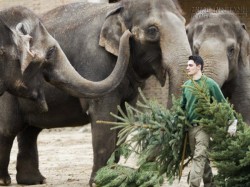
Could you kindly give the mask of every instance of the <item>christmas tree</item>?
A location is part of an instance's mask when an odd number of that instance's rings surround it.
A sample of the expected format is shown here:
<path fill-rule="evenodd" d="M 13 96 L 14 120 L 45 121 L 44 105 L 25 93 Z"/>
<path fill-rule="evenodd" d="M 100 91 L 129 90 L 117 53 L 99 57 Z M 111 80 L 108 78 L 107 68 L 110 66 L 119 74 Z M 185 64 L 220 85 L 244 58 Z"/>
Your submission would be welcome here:
<path fill-rule="evenodd" d="M 95 180 L 97 186 L 103 186 L 107 187 L 116 186 L 136 186 L 140 187 L 145 186 L 160 186 L 163 182 L 163 176 L 171 183 L 177 178 L 181 177 L 182 168 L 188 164 L 183 164 L 183 160 L 191 156 L 186 141 L 186 128 L 190 125 L 186 119 L 185 112 L 181 109 L 179 99 L 173 98 L 173 105 L 169 110 L 159 104 L 154 100 L 146 99 L 140 90 L 141 99 L 137 104 L 136 108 L 126 103 L 126 111 L 122 111 L 120 107 L 118 107 L 120 115 L 111 114 L 120 121 L 118 122 L 101 122 L 115 126 L 111 129 L 120 129 L 118 136 L 118 149 L 115 151 L 126 158 L 135 153 L 138 157 L 137 168 L 131 168 L 114 163 L 114 153 L 111 157 L 107 165 L 98 171 Z M 244 123 L 241 116 L 234 110 L 232 105 L 228 102 L 218 103 L 215 99 L 210 97 L 208 91 L 197 84 L 191 88 L 198 98 L 197 111 L 202 119 L 197 122 L 203 125 L 204 130 L 208 132 L 211 137 L 211 144 L 210 157 L 219 172 L 215 177 L 215 183 L 221 187 L 245 187 L 250 186 L 250 127 Z M 237 135 L 233 137 L 229 136 L 227 132 L 229 124 L 229 119 L 238 118 L 238 124 Z"/>
<path fill-rule="evenodd" d="M 215 182 L 217 186 L 222 187 L 250 187 L 250 128 L 243 120 L 241 115 L 234 110 L 232 105 L 228 102 L 218 103 L 215 99 L 210 97 L 208 90 L 202 88 L 197 84 L 193 84 L 196 85 L 192 89 L 194 94 L 198 97 L 197 109 L 197 113 L 200 113 L 201 120 L 197 121 L 198 123 L 202 124 L 205 131 L 209 134 L 211 138 L 210 147 L 210 157 L 218 171 L 218 173 L 215 177 Z M 231 137 L 227 132 L 230 119 L 234 119 L 235 117 L 238 121 L 237 130 L 236 136 Z"/>

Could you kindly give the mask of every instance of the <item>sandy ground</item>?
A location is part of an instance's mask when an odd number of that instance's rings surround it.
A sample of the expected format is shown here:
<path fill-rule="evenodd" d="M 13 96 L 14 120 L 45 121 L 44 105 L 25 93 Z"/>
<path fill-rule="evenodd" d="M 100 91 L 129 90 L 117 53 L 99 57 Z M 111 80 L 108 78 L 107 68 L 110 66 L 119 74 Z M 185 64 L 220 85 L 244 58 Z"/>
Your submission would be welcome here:
<path fill-rule="evenodd" d="M 93 157 L 92 150 L 91 139 L 90 124 L 81 128 L 78 127 L 74 128 L 67 128 L 48 130 L 44 130 L 39 136 L 38 140 L 38 144 L 40 163 L 40 170 L 42 174 L 46 177 L 47 184 L 39 185 L 31 185 L 38 187 L 53 186 L 64 187 L 68 186 L 75 187 L 88 187 L 88 182 L 92 168 L 92 162 Z M 23 185 L 17 185 L 15 178 L 16 172 L 15 168 L 16 162 L 17 148 L 17 144 L 15 140 L 12 150 L 11 154 L 10 167 L 9 169 L 12 180 L 12 186 L 25 186 Z M 186 184 L 188 168 L 183 171 L 183 176 L 180 182 L 177 179 L 172 186 L 164 182 L 164 187 L 188 187 L 187 182 Z M 132 158 L 126 163 L 129 165 L 133 165 L 136 159 Z"/>

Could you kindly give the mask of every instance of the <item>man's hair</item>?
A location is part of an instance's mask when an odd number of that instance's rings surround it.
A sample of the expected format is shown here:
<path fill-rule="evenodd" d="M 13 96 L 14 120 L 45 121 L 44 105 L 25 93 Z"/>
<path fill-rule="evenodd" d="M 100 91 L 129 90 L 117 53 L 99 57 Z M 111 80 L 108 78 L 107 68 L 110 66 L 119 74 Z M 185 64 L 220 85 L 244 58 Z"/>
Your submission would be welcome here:
<path fill-rule="evenodd" d="M 202 58 L 198 55 L 191 55 L 193 56 L 189 56 L 189 60 L 193 60 L 196 65 L 201 65 L 201 72 L 203 70 L 204 62 Z"/>

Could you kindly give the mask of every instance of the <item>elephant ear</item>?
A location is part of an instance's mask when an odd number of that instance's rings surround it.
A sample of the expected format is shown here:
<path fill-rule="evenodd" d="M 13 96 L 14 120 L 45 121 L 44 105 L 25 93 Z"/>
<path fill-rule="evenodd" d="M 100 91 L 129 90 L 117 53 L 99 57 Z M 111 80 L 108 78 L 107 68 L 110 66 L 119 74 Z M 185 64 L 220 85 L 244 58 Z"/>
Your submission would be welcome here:
<path fill-rule="evenodd" d="M 101 30 L 99 42 L 99 45 L 103 47 L 109 52 L 117 56 L 118 56 L 119 46 L 119 42 L 120 38 L 125 30 L 127 30 L 123 19 L 120 14 L 120 13 L 123 9 L 123 6 L 120 6 L 118 7 L 109 13 L 107 15 L 104 23 Z"/>
<path fill-rule="evenodd" d="M 13 40 L 15 44 L 17 47 L 20 57 L 19 56 L 20 60 L 21 69 L 22 73 L 23 73 L 30 63 L 34 57 L 34 55 L 30 50 L 30 42 L 32 38 L 28 33 L 23 24 L 24 23 L 18 23 L 15 28 L 16 29 L 12 30 L 13 34 Z"/>
<path fill-rule="evenodd" d="M 12 31 L 2 19 L 0 17 L 0 23 L 1 39 L 0 37 L 1 41 L 1 47 L 4 47 L 5 44 L 11 45 L 13 43 L 12 36 Z M 0 53 L 1 55 L 1 51 Z"/>
<path fill-rule="evenodd" d="M 240 53 L 243 64 L 244 65 L 249 65 L 249 61 L 250 49 L 250 41 L 249 34 L 247 33 L 245 25 L 243 23 L 242 28 L 243 28 L 242 31 L 241 44 L 240 49 Z"/>

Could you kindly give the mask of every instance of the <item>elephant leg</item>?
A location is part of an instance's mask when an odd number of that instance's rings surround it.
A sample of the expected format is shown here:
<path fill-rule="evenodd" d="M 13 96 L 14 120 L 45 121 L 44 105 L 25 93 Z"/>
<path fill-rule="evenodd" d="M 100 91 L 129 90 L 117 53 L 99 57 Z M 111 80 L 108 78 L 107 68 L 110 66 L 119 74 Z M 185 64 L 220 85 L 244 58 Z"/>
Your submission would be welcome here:
<path fill-rule="evenodd" d="M 15 136 L 5 136 L 1 134 L 0 135 L 0 186 L 3 185 L 9 185 L 11 183 L 11 179 L 9 174 L 8 171 L 8 167 L 10 159 L 10 154 L 13 143 Z"/>
<path fill-rule="evenodd" d="M 19 185 L 20 184 L 25 184 L 30 185 L 37 184 L 41 184 L 45 183 L 45 177 L 42 176 L 39 170 L 38 152 L 37 145 L 37 139 L 38 135 L 41 131 L 41 129 L 36 127 L 28 126 L 23 131 L 18 134 L 18 146 L 19 150 L 17 158 L 17 174 L 16 179 Z"/>
<path fill-rule="evenodd" d="M 8 174 L 8 169 L 10 158 L 11 149 L 13 144 L 13 142 L 16 136 L 23 128 L 24 127 L 22 123 L 18 105 L 17 102 L 17 98 L 10 94 L 6 93 L 0 97 L 0 112 L 1 110 L 0 117 L 0 185 L 8 185 L 11 183 L 11 179 L 9 173 Z"/>
<path fill-rule="evenodd" d="M 89 183 L 91 187 L 96 173 L 101 167 L 105 166 L 112 153 L 113 153 L 116 147 L 117 135 L 116 131 L 112 130 L 110 130 L 111 126 L 106 124 L 97 124 L 96 121 L 99 120 L 110 121 L 114 121 L 114 117 L 110 116 L 110 112 L 117 114 L 117 107 L 120 103 L 120 101 L 119 97 L 114 96 L 109 97 L 106 97 L 94 102 L 94 104 L 91 104 L 90 111 L 91 117 L 92 139 L 93 153 L 94 161 L 90 180 Z"/>

